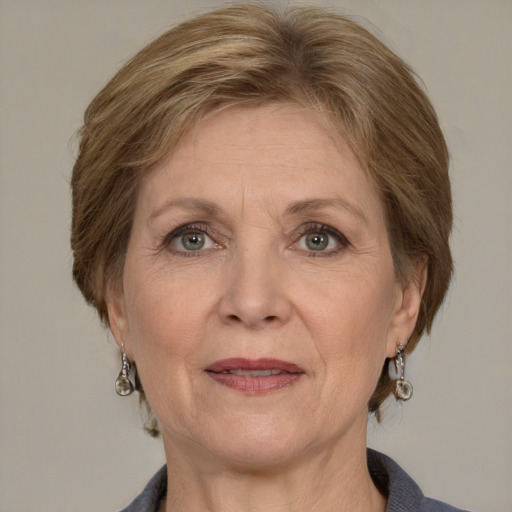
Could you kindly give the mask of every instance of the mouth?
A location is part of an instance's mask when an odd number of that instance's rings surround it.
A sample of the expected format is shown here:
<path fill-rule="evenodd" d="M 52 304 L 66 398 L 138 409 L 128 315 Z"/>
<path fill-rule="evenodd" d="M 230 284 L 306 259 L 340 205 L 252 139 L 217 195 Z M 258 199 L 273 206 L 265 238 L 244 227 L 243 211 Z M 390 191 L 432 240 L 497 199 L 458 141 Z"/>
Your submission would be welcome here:
<path fill-rule="evenodd" d="M 253 360 L 241 358 L 233 358 L 217 361 L 209 366 L 204 370 L 208 376 L 218 383 L 247 395 L 253 395 L 264 394 L 279 390 L 294 385 L 305 374 L 304 370 L 295 364 L 277 359 L 261 359 Z"/>

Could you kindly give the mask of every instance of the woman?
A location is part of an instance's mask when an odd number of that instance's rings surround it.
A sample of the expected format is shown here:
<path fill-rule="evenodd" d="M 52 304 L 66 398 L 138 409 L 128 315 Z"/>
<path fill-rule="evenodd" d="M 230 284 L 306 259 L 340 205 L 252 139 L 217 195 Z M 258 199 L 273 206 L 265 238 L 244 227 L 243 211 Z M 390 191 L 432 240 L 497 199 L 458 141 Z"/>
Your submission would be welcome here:
<path fill-rule="evenodd" d="M 452 266 L 448 242 L 452 219 L 447 149 L 431 104 L 404 63 L 363 28 L 347 18 L 315 8 L 292 9 L 283 14 L 264 7 L 240 5 L 211 12 L 176 27 L 146 47 L 119 71 L 88 107 L 72 180 L 74 277 L 84 296 L 111 330 L 122 354 L 122 369 L 116 381 L 117 393 L 126 396 L 136 388 L 152 416 L 148 429 L 154 434 L 161 430 L 167 463 L 126 511 L 189 510 L 447 511 L 456 509 L 425 497 L 415 483 L 389 458 L 365 449 L 368 411 L 378 416 L 380 405 L 391 392 L 404 401 L 412 395 L 412 385 L 404 379 L 404 359 L 431 325 L 448 287 Z"/>

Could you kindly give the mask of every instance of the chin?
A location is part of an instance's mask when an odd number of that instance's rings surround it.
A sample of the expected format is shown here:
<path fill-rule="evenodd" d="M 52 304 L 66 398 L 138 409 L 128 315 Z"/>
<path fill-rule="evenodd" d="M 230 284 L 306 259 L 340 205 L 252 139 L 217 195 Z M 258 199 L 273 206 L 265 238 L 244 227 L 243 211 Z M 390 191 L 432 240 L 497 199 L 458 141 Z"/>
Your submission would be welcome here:
<path fill-rule="evenodd" d="M 289 438 L 283 438 L 282 434 L 276 435 L 272 438 L 266 437 L 262 438 L 254 435 L 249 435 L 245 440 L 232 441 L 228 444 L 220 447 L 216 457 L 225 461 L 227 465 L 239 472 L 258 473 L 267 473 L 277 471 L 282 471 L 283 467 L 287 466 L 302 455 L 305 451 L 303 443 L 299 442 L 294 442 Z"/>
<path fill-rule="evenodd" d="M 239 472 L 271 472 L 281 468 L 300 456 L 311 443 L 306 431 L 295 421 L 285 422 L 283 417 L 273 418 L 266 415 L 257 415 L 252 418 L 249 414 L 236 418 L 225 417 L 212 423 L 206 421 L 203 427 L 196 425 L 194 429 L 190 429 L 187 436 L 194 453 L 190 456 L 195 460 L 208 460 L 215 465 L 223 462 L 226 468 Z M 166 436 L 164 432 L 164 442 Z"/>

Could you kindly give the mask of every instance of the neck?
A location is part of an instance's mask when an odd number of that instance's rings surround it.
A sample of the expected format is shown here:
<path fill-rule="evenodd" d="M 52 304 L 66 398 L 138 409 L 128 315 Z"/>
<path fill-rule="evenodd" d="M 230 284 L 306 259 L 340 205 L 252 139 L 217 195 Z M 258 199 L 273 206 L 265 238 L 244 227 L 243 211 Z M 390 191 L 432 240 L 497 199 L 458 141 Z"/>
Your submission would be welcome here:
<path fill-rule="evenodd" d="M 291 512 L 333 512 L 352 512 L 357 509 L 372 512 L 385 512 L 386 501 L 373 484 L 366 464 L 366 440 L 365 435 L 355 443 L 337 443 L 321 449 L 306 451 L 300 456 L 270 468 L 250 468 L 229 462 L 207 461 L 198 453 L 181 456 L 182 450 L 177 450 L 175 443 L 164 442 L 168 464 L 168 497 L 161 510 L 167 512 L 187 510 L 198 510 L 212 512 Z"/>

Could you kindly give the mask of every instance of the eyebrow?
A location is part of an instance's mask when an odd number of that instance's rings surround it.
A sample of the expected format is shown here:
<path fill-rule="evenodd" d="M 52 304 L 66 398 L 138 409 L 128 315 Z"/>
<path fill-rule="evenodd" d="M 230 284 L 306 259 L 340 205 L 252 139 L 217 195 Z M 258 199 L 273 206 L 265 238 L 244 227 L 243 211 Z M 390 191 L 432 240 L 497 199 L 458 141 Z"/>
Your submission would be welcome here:
<path fill-rule="evenodd" d="M 323 209 L 330 208 L 342 209 L 361 220 L 368 225 L 368 220 L 365 214 L 359 209 L 343 198 L 316 198 L 314 199 L 308 199 L 295 202 L 288 206 L 285 212 L 286 215 L 311 214 Z M 156 218 L 169 210 L 176 208 L 181 208 L 201 213 L 207 216 L 214 216 L 219 214 L 220 208 L 214 203 L 207 200 L 196 198 L 180 198 L 167 201 L 151 213 L 149 217 L 150 221 Z"/>
<path fill-rule="evenodd" d="M 347 212 L 363 221 L 366 224 L 368 224 L 368 220 L 365 214 L 358 208 L 343 198 L 330 198 L 322 199 L 307 199 L 293 203 L 287 208 L 286 213 L 288 215 L 292 215 L 313 213 L 319 210 L 329 208 L 333 208 L 346 210 Z"/>
<path fill-rule="evenodd" d="M 150 221 L 158 217 L 169 210 L 175 208 L 179 208 L 196 211 L 208 216 L 212 216 L 218 214 L 219 208 L 212 202 L 206 200 L 195 198 L 179 198 L 166 201 L 166 202 L 151 213 L 149 217 Z"/>

